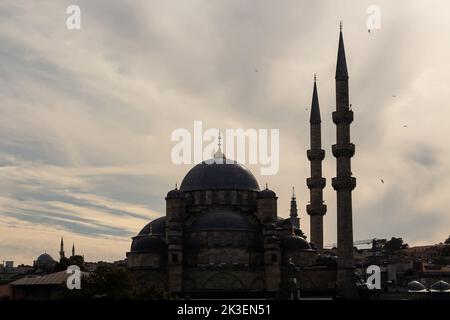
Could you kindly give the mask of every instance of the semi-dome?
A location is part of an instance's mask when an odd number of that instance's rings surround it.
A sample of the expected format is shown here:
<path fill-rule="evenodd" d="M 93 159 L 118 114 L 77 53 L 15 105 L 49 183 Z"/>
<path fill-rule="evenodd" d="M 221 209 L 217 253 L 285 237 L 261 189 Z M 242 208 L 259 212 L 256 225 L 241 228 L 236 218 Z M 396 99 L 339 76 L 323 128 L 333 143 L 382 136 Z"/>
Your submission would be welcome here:
<path fill-rule="evenodd" d="M 36 265 L 41 266 L 47 266 L 55 264 L 56 262 L 49 254 L 45 253 L 43 253 L 38 257 L 36 261 Z"/>
<path fill-rule="evenodd" d="M 446 282 L 441 280 L 435 283 L 430 287 L 431 291 L 438 292 L 449 292 L 450 290 L 450 284 L 449 284 Z"/>
<path fill-rule="evenodd" d="M 291 236 L 284 237 L 281 242 L 282 247 L 287 250 L 301 251 L 306 250 L 311 250 L 311 248 L 307 240 L 302 237 L 295 235 L 289 235 Z"/>
<path fill-rule="evenodd" d="M 421 283 L 417 281 L 412 281 L 408 283 L 408 290 L 411 292 L 421 292 L 426 291 L 426 287 Z"/>
<path fill-rule="evenodd" d="M 166 249 L 166 244 L 163 239 L 157 236 L 146 235 L 142 235 L 134 238 L 131 247 L 131 251 L 134 252 L 144 252 L 161 251 L 165 249 Z"/>
<path fill-rule="evenodd" d="M 166 216 L 164 216 L 154 220 L 149 223 L 140 231 L 138 235 L 151 235 L 149 234 L 156 235 L 165 235 L 166 220 Z"/>
<path fill-rule="evenodd" d="M 244 215 L 230 210 L 214 210 L 203 214 L 192 223 L 190 230 L 192 231 L 215 230 L 231 230 L 254 231 L 256 227 L 252 225 Z"/>
<path fill-rule="evenodd" d="M 217 154 L 214 158 L 198 164 L 188 172 L 181 183 L 180 190 L 184 192 L 203 190 L 237 190 L 260 191 L 259 186 L 255 177 L 246 167 L 234 161 L 229 160 L 224 157 L 218 157 Z"/>

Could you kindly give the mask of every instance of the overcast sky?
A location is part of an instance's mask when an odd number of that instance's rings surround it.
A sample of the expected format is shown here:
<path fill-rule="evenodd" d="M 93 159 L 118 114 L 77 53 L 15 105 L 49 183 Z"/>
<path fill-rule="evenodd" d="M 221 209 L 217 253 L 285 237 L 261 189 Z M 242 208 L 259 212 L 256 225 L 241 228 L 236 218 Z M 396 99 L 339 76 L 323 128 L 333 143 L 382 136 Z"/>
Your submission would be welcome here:
<path fill-rule="evenodd" d="M 334 77 L 340 19 L 344 21 L 344 34 L 350 78 L 350 98 L 355 115 L 351 136 L 357 150 L 352 162 L 357 184 L 353 202 L 354 240 L 398 236 L 415 245 L 443 242 L 450 233 L 450 128 L 449 124 L 450 78 L 450 3 L 446 1 L 387 1 L 211 0 L 169 1 L 65 0 L 41 1 L 1 0 L 0 10 L 0 259 L 30 264 L 44 250 L 57 258 L 60 236 L 64 235 L 68 250 L 73 242 L 88 261 L 123 259 L 133 236 L 150 220 L 164 214 L 165 206 L 164 196 L 192 166 L 172 164 L 170 133 L 179 127 L 193 131 L 193 120 L 202 120 L 206 128 L 280 129 L 280 172 L 275 176 L 259 176 L 259 167 L 250 166 L 262 187 L 266 183 L 279 195 L 279 215 L 288 217 L 291 186 L 296 188 L 302 228 L 309 237 L 309 217 L 304 213 L 310 195 L 305 182 L 310 173 L 306 153 L 309 146 L 309 106 L 311 102 L 313 73 L 317 73 L 322 120 L 323 144 L 326 154 L 324 169 L 327 185 L 324 195 L 328 210 L 325 220 L 325 243 L 332 244 L 336 238 L 336 197 L 330 183 L 335 173 L 335 160 L 330 153 L 336 132 L 330 116 L 334 108 Z M 82 12 L 82 30 L 72 32 L 66 28 L 66 7 L 71 4 L 79 5 Z M 377 4 L 381 10 L 381 29 L 368 34 L 366 25 L 368 5 Z"/>

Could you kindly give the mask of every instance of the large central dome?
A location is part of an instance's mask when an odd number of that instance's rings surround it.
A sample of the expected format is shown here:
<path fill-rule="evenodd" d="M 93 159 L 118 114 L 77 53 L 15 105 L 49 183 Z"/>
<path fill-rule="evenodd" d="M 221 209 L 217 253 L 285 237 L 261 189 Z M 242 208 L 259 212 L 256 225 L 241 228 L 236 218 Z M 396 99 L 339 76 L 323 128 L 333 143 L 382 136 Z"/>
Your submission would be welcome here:
<path fill-rule="evenodd" d="M 197 165 L 188 172 L 181 183 L 180 190 L 184 192 L 190 191 L 211 190 L 239 190 L 258 191 L 260 190 L 256 179 L 250 171 L 244 166 L 234 161 L 227 160 L 223 162 L 224 157 L 220 157 L 216 154 L 214 158 L 203 162 Z"/>

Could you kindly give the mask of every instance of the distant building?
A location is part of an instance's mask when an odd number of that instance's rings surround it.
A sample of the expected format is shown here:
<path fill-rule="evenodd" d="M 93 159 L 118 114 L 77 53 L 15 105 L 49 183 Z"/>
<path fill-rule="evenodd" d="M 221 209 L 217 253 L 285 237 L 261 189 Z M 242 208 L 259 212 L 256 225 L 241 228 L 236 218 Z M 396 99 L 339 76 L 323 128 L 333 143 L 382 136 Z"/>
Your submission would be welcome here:
<path fill-rule="evenodd" d="M 67 291 L 66 283 L 67 279 L 70 275 L 65 271 L 58 272 L 40 276 L 32 276 L 24 277 L 11 283 L 10 284 L 10 300 L 49 300 L 60 299 L 63 295 L 64 291 Z M 81 273 L 85 275 L 88 273 Z"/>
<path fill-rule="evenodd" d="M 406 254 L 415 259 L 430 263 L 437 263 L 441 260 L 444 255 L 450 248 L 450 244 L 438 244 L 434 245 L 417 246 L 408 248 L 404 250 Z"/>
<path fill-rule="evenodd" d="M 5 263 L 0 265 L 0 300 L 9 299 L 10 295 L 10 287 L 9 283 L 21 278 L 28 274 L 32 273 L 34 268 L 30 266 L 19 265 L 21 266 L 14 267 L 14 261 L 5 261 Z"/>

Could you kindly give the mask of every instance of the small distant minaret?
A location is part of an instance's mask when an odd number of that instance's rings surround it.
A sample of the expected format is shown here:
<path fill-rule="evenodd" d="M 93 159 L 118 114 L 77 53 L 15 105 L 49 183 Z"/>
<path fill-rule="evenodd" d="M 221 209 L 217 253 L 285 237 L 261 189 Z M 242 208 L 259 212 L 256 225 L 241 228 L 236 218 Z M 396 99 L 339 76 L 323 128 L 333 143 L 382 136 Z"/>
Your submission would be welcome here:
<path fill-rule="evenodd" d="M 76 256 L 75 255 L 75 247 L 73 242 L 72 251 L 72 257 Z"/>
<path fill-rule="evenodd" d="M 332 186 L 336 190 L 337 200 L 337 266 L 338 270 L 337 277 L 337 294 L 347 299 L 355 298 L 357 294 L 354 277 L 353 235 L 352 216 L 352 191 L 356 186 L 356 179 L 352 176 L 351 167 L 351 159 L 355 152 L 355 145 L 351 143 L 350 132 L 350 125 L 353 120 L 353 112 L 350 108 L 349 101 L 349 80 L 341 23 L 336 72 L 336 110 L 332 116 L 337 129 L 337 134 L 336 143 L 332 147 L 333 154 L 336 159 L 337 169 L 336 177 L 332 179 Z"/>
<path fill-rule="evenodd" d="M 60 253 L 59 251 L 60 256 L 60 260 L 64 259 L 65 257 L 64 246 L 63 237 L 61 237 L 60 248 Z"/>
<path fill-rule="evenodd" d="M 322 177 L 322 162 L 325 157 L 325 150 L 322 149 L 321 142 L 321 120 L 317 87 L 315 74 L 314 81 L 310 120 L 310 142 L 311 148 L 307 152 L 307 156 L 310 162 L 311 177 L 307 179 L 307 185 L 310 190 L 310 204 L 308 204 L 306 208 L 308 215 L 310 215 L 310 232 L 311 242 L 319 249 L 323 249 L 323 217 L 327 210 L 327 208 L 323 200 L 323 190 L 326 185 L 326 179 Z"/>
<path fill-rule="evenodd" d="M 290 216 L 291 222 L 294 228 L 296 229 L 300 229 L 300 220 L 298 216 L 297 203 L 296 204 L 295 190 L 293 186 L 292 192 L 292 196 L 290 206 Z"/>

